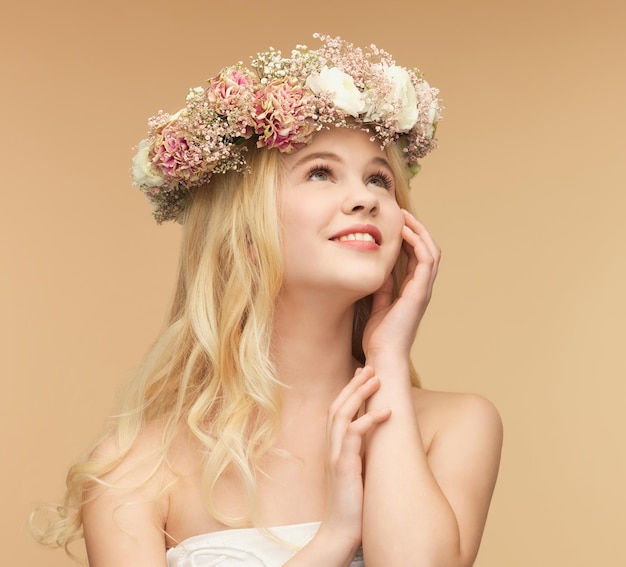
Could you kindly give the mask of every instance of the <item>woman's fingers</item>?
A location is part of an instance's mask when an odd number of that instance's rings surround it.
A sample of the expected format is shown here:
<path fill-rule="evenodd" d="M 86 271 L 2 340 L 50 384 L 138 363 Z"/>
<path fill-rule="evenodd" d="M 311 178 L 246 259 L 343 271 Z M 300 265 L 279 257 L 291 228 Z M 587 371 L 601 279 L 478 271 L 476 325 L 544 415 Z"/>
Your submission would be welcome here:
<path fill-rule="evenodd" d="M 433 258 L 439 259 L 441 252 L 439 247 L 424 225 L 410 213 L 403 209 L 406 225 L 423 240 L 430 252 Z"/>
<path fill-rule="evenodd" d="M 409 282 L 413 282 L 426 291 L 429 299 L 437 273 L 440 256 L 440 249 L 424 226 L 408 212 L 405 211 L 405 225 L 402 230 L 402 235 L 404 239 L 404 249 L 408 256 L 407 271 L 407 279 L 403 285 L 403 289 Z"/>
<path fill-rule="evenodd" d="M 389 418 L 391 411 L 387 409 L 372 410 L 361 413 L 366 401 L 381 385 L 372 368 L 367 366 L 356 371 L 354 376 L 342 390 L 329 409 L 327 424 L 327 453 L 326 457 L 327 491 L 327 508 L 323 525 L 335 532 L 340 529 L 355 541 L 360 541 L 361 535 L 363 500 L 363 467 L 361 451 L 363 444 L 363 437 L 380 423 Z"/>
<path fill-rule="evenodd" d="M 419 235 L 415 234 L 409 227 L 405 226 L 403 229 L 403 234 L 405 250 L 408 256 L 407 269 L 407 278 L 403 284 L 413 281 L 430 290 L 436 277 L 438 268 L 438 258 L 433 256 L 429 248 Z"/>
<path fill-rule="evenodd" d="M 363 436 L 376 425 L 389 417 L 390 411 L 386 409 L 366 412 L 362 415 L 358 415 L 368 398 L 380 388 L 380 380 L 374 375 L 372 367 L 366 367 L 356 372 L 355 376 L 339 395 L 330 407 L 327 428 L 330 461 L 337 461 L 343 455 L 360 456 L 360 449 Z"/>
<path fill-rule="evenodd" d="M 372 367 L 366 366 L 365 367 L 357 368 L 352 379 L 344 387 L 329 408 L 329 416 L 333 415 L 355 391 L 370 378 L 375 375 Z"/>
<path fill-rule="evenodd" d="M 424 225 L 420 222 L 412 215 L 404 210 L 405 222 L 403 229 L 403 235 L 405 242 L 405 250 L 407 245 L 412 248 L 415 254 L 415 258 L 408 257 L 411 259 L 428 263 L 432 263 L 436 270 L 441 257 L 441 253 L 440 249 Z"/>

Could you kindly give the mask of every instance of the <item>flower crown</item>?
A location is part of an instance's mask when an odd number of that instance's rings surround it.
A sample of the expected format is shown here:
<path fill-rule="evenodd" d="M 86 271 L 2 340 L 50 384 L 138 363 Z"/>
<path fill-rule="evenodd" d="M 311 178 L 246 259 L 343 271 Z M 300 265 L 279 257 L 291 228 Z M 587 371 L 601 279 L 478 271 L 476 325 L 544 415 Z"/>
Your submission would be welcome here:
<path fill-rule="evenodd" d="M 385 147 L 398 141 L 404 153 L 409 173 L 413 176 L 419 169 L 418 159 L 435 148 L 435 132 L 440 113 L 437 89 L 431 88 L 418 71 L 397 66 L 390 54 L 372 45 L 365 51 L 339 38 L 314 34 L 323 44 L 318 50 L 310 50 L 298 45 L 287 59 L 273 47 L 253 58 L 249 69 L 241 63 L 225 68 L 208 82 L 208 87 L 193 87 L 187 96 L 185 107 L 171 115 L 161 111 L 149 120 L 148 137 L 139 143 L 132 167 L 134 182 L 147 196 L 154 208 L 153 214 L 158 223 L 178 218 L 190 193 L 210 180 L 212 175 L 229 171 L 247 171 L 245 140 L 254 139 L 257 147 L 277 148 L 280 152 L 291 153 L 310 143 L 315 133 L 323 128 L 344 127 L 367 131 Z"/>

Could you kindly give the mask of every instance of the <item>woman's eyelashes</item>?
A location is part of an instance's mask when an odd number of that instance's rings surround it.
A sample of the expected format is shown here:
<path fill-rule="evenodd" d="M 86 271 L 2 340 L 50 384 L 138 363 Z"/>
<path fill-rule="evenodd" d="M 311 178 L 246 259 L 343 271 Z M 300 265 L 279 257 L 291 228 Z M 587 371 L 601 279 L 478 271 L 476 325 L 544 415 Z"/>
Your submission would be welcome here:
<path fill-rule="evenodd" d="M 394 177 L 385 171 L 382 170 L 369 177 L 368 184 L 372 184 L 383 188 L 388 191 L 394 190 Z"/>
<path fill-rule="evenodd" d="M 389 173 L 383 170 L 380 170 L 371 175 L 365 177 L 367 185 L 371 185 L 383 188 L 388 191 L 392 191 L 394 188 L 394 177 Z M 335 174 L 332 168 L 327 165 L 315 165 L 309 169 L 306 175 L 306 179 L 312 181 L 333 181 L 335 178 Z"/>
<path fill-rule="evenodd" d="M 310 168 L 306 176 L 307 180 L 318 181 L 327 181 L 331 179 L 332 175 L 332 170 L 329 166 L 323 165 L 317 165 Z"/>

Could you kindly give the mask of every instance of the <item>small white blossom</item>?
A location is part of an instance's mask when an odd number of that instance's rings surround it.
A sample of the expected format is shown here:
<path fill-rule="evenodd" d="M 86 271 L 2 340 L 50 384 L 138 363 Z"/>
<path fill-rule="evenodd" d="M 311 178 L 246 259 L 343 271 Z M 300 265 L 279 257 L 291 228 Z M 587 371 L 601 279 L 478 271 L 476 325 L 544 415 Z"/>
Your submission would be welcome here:
<path fill-rule="evenodd" d="M 437 97 L 434 93 L 428 82 L 426 80 L 422 80 L 418 86 L 418 93 L 421 99 L 431 99 L 429 104 L 427 117 L 429 125 L 426 135 L 431 139 L 434 135 L 435 127 L 440 117 L 440 110 Z"/>

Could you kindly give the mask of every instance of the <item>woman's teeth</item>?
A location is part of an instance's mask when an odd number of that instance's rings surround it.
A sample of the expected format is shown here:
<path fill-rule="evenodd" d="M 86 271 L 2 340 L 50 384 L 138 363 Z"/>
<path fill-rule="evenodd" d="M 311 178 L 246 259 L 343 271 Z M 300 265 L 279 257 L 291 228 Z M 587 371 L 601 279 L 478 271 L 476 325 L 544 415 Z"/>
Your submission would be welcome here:
<path fill-rule="evenodd" d="M 340 237 L 334 240 L 341 241 L 362 241 L 375 242 L 374 238 L 371 234 L 367 233 L 352 233 Z"/>

